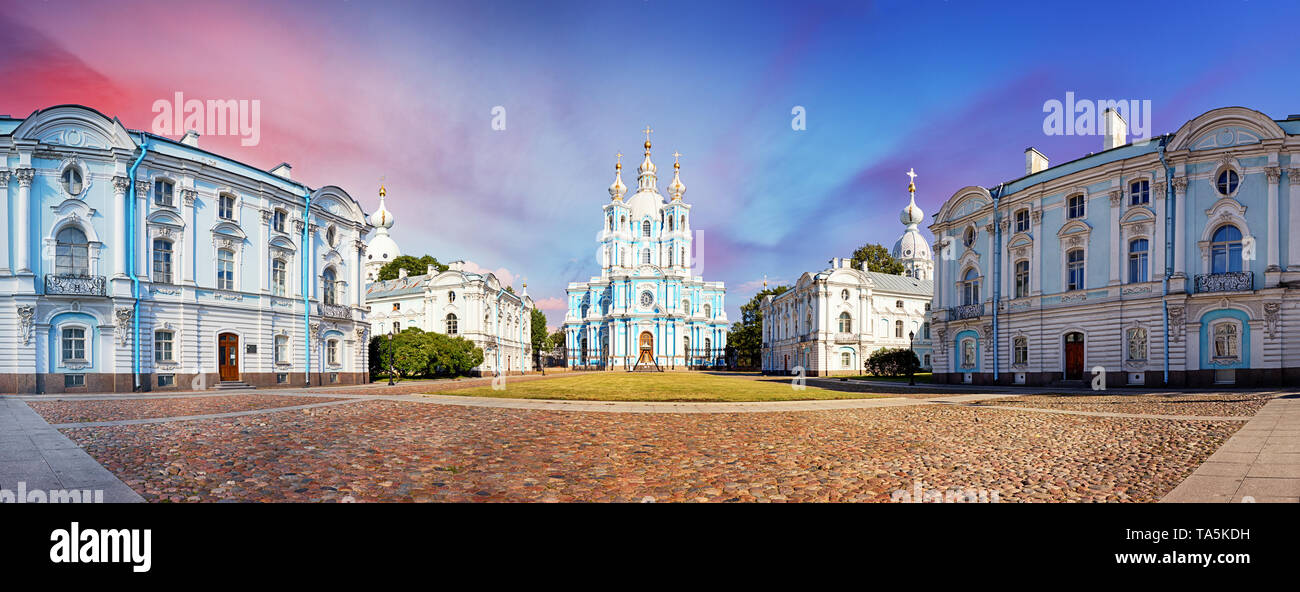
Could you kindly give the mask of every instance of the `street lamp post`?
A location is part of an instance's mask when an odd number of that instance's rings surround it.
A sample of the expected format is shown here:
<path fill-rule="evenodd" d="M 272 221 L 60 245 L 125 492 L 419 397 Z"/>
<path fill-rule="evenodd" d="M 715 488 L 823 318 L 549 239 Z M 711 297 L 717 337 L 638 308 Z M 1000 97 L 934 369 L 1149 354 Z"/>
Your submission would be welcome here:
<path fill-rule="evenodd" d="M 915 384 L 914 378 L 915 370 L 915 366 L 913 362 L 915 358 L 914 347 L 914 340 L 915 332 L 910 330 L 908 335 L 909 339 L 909 351 L 911 355 L 908 361 L 908 370 L 909 386 L 914 386 Z"/>

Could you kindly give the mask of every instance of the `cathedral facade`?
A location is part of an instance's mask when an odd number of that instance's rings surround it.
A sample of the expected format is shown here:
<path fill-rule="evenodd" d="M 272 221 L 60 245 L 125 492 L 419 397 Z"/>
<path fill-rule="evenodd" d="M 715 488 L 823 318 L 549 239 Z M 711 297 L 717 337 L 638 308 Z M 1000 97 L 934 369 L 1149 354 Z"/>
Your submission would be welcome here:
<path fill-rule="evenodd" d="M 717 367 L 724 366 L 728 324 L 725 309 L 725 285 L 721 282 L 709 282 L 694 274 L 691 228 L 691 206 L 681 199 L 687 189 L 680 179 L 680 164 L 676 162 L 667 200 L 657 189 L 657 167 L 652 161 L 648 127 L 644 158 L 638 170 L 637 190 L 625 200 L 627 189 L 621 178 L 621 160 L 616 166 L 616 177 L 609 189 L 610 201 L 603 206 L 598 255 L 602 274 L 585 282 L 570 283 L 567 288 L 567 311 L 564 323 L 568 364 L 573 367 L 630 369 L 636 367 L 682 368 Z"/>
<path fill-rule="evenodd" d="M 893 256 L 905 266 L 904 276 L 870 271 L 866 263 L 855 269 L 847 258 L 834 258 L 826 270 L 804 273 L 790 290 L 762 300 L 762 371 L 769 374 L 801 374 L 815 376 L 863 374 L 865 361 L 874 351 L 885 348 L 912 348 L 924 370 L 932 366 L 931 333 L 929 319 L 933 290 L 931 249 L 916 226 L 925 218 L 914 200 L 915 184 L 909 184 L 910 202 L 899 215 L 906 228 L 894 246 Z"/>

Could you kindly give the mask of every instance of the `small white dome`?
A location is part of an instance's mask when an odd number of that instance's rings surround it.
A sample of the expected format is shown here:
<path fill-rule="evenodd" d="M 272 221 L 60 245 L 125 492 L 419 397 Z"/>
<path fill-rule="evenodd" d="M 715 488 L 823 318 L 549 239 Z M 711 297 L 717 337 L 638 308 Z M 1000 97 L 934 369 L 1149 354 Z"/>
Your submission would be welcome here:
<path fill-rule="evenodd" d="M 376 228 L 389 229 L 393 226 L 394 222 L 393 215 L 386 207 L 383 195 L 382 194 L 379 206 L 370 216 L 369 219 L 370 224 Z"/>
<path fill-rule="evenodd" d="M 381 232 L 371 239 L 367 245 L 366 256 L 367 263 L 373 262 L 381 264 L 386 264 L 401 255 L 400 249 L 395 241 L 385 232 Z"/>
<path fill-rule="evenodd" d="M 913 198 L 907 206 L 900 212 L 900 222 L 910 227 L 918 225 L 924 221 L 924 213 L 915 203 Z"/>

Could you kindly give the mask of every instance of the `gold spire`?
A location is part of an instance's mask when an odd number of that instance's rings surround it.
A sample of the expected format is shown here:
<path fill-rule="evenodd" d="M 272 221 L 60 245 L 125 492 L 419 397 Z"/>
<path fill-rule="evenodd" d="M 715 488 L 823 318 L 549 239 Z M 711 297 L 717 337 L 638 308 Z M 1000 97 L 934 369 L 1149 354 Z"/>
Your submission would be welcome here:
<path fill-rule="evenodd" d="M 651 148 L 650 134 L 652 134 L 654 130 L 649 126 L 647 125 L 643 131 L 646 135 L 645 148 L 647 156 Z"/>
<path fill-rule="evenodd" d="M 909 171 L 906 173 L 909 177 L 909 184 L 908 189 L 909 193 L 915 193 L 915 187 L 914 180 L 917 175 L 915 173 L 913 168 L 909 168 Z"/>

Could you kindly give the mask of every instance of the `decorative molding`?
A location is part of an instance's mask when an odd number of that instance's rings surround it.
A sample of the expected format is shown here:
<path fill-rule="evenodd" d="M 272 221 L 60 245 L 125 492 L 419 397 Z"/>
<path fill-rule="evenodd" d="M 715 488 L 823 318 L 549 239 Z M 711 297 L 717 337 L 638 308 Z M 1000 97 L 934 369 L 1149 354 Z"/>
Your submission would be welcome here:
<path fill-rule="evenodd" d="M 31 168 L 20 168 L 15 171 L 15 176 L 17 179 L 21 188 L 30 188 L 35 175 L 35 170 Z"/>
<path fill-rule="evenodd" d="M 1177 177 L 1173 179 L 1173 184 L 1175 191 L 1176 195 L 1180 196 L 1185 194 L 1188 182 L 1186 177 Z"/>
<path fill-rule="evenodd" d="M 1112 208 L 1116 208 L 1120 206 L 1122 199 L 1122 191 L 1118 190 L 1113 190 L 1109 192 L 1109 203 Z"/>
<path fill-rule="evenodd" d="M 33 334 L 35 308 L 31 305 L 18 305 L 17 310 L 19 318 L 19 334 L 24 346 L 30 345 Z"/>
<path fill-rule="evenodd" d="M 1031 212 L 1031 218 L 1033 224 L 1040 224 L 1042 217 L 1042 213 L 1041 209 L 1036 209 Z"/>
<path fill-rule="evenodd" d="M 1170 306 L 1168 310 L 1170 331 L 1170 340 L 1173 342 L 1180 342 L 1185 334 L 1185 310 L 1184 306 Z"/>
<path fill-rule="evenodd" d="M 130 189 L 130 181 L 127 177 L 121 176 L 115 176 L 112 181 L 115 193 L 118 195 L 123 195 Z"/>
<path fill-rule="evenodd" d="M 197 198 L 197 191 L 193 189 L 181 189 L 181 194 L 183 202 L 186 206 L 194 206 Z"/>
<path fill-rule="evenodd" d="M 130 332 L 131 324 L 134 313 L 133 309 L 129 307 L 119 307 L 114 310 L 115 324 L 115 331 L 120 346 L 126 346 L 130 337 Z"/>
<path fill-rule="evenodd" d="M 1280 315 L 1280 302 L 1264 302 L 1264 308 L 1266 327 L 1266 333 L 1269 338 L 1275 338 L 1278 334 Z"/>
<path fill-rule="evenodd" d="M 1279 183 L 1282 171 L 1280 167 L 1265 167 L 1265 171 L 1269 184 L 1275 185 Z"/>
<path fill-rule="evenodd" d="M 136 180 L 136 195 L 137 199 L 147 199 L 151 188 L 151 183 L 146 180 Z"/>

